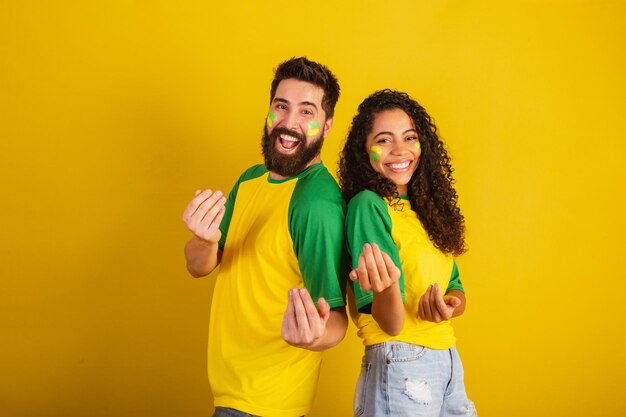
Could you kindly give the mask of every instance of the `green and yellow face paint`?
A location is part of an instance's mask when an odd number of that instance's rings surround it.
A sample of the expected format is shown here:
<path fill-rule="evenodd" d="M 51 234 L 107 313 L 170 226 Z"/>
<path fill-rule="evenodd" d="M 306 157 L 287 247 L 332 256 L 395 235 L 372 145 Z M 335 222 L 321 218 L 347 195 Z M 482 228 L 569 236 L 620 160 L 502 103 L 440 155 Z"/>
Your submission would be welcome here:
<path fill-rule="evenodd" d="M 316 121 L 312 121 L 308 123 L 308 127 L 307 134 L 305 134 L 309 137 L 314 136 L 318 134 L 320 129 L 320 123 Z"/>
<path fill-rule="evenodd" d="M 270 111 L 268 114 L 266 122 L 268 127 L 272 128 L 271 127 L 273 126 L 273 122 L 276 120 L 276 115 L 272 112 Z"/>
<path fill-rule="evenodd" d="M 371 159 L 377 162 L 380 161 L 380 155 L 382 155 L 382 151 L 381 147 L 375 145 L 370 147 L 370 154 L 369 154 Z"/>
<path fill-rule="evenodd" d="M 421 151 L 421 145 L 419 141 L 420 140 L 416 140 L 415 145 L 416 148 Z"/>

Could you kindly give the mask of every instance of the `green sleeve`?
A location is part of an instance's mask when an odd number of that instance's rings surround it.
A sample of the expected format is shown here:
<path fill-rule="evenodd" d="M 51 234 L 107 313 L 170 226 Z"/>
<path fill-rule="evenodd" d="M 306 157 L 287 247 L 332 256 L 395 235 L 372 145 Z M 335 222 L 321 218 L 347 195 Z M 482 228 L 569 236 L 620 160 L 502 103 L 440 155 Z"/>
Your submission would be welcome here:
<path fill-rule="evenodd" d="M 315 302 L 322 296 L 328 302 L 331 308 L 345 306 L 346 264 L 346 254 L 344 242 L 344 234 L 345 204 L 338 187 L 335 181 L 325 168 L 321 167 L 298 181 L 291 200 L 289 211 L 289 227 L 294 249 L 305 285 Z"/>
<path fill-rule="evenodd" d="M 373 191 L 365 190 L 356 195 L 349 203 L 346 218 L 346 238 L 348 249 L 351 258 L 352 270 L 358 266 L 358 259 L 362 252 L 365 243 L 376 243 L 384 253 L 390 256 L 394 263 L 401 271 L 399 283 L 403 301 L 404 301 L 404 278 L 401 266 L 398 249 L 391 236 L 392 222 L 388 212 L 387 203 Z M 370 313 L 374 294 L 370 291 L 362 291 L 359 282 L 353 283 L 357 309 L 363 313 Z"/>
<path fill-rule="evenodd" d="M 225 206 L 225 213 L 219 227 L 222 234 L 218 244 L 219 249 L 223 252 L 226 241 L 228 231 L 233 212 L 239 185 L 244 181 L 259 177 L 267 172 L 267 170 L 264 165 L 256 165 L 245 171 L 239 178 L 233 187 L 228 196 Z"/>
<path fill-rule="evenodd" d="M 456 262 L 457 261 L 454 261 L 451 275 L 448 287 L 446 291 L 446 293 L 453 290 L 459 290 L 464 293 L 465 293 L 462 283 L 461 284 L 460 276 Z"/>

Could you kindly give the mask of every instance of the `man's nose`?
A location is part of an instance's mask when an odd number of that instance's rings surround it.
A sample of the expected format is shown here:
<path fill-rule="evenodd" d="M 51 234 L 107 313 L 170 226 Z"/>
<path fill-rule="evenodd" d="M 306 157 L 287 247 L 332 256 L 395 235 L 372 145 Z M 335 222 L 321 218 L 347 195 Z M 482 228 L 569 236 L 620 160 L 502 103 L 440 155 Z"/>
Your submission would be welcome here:
<path fill-rule="evenodd" d="M 301 119 L 300 114 L 296 111 L 290 111 L 286 117 L 285 122 L 285 127 L 291 130 L 298 130 L 300 129 L 300 125 Z"/>

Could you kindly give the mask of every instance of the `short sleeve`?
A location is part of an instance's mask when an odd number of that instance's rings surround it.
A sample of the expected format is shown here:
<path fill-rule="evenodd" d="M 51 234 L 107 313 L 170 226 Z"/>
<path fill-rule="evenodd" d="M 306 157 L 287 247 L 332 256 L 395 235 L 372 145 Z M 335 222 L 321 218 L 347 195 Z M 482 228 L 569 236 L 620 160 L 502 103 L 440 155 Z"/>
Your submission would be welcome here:
<path fill-rule="evenodd" d="M 446 291 L 446 293 L 453 290 L 459 290 L 464 293 L 465 293 L 464 288 L 461 282 L 460 277 L 460 276 L 456 262 L 455 260 L 453 263 L 453 267 L 448 287 Z"/>
<path fill-rule="evenodd" d="M 322 296 L 328 302 L 331 308 L 345 306 L 345 290 L 347 271 L 347 257 L 344 241 L 345 204 L 338 187 L 335 181 L 325 168 L 309 174 L 306 178 L 300 179 L 293 194 L 289 212 L 289 226 L 295 252 L 302 277 L 305 285 L 315 302 Z"/>

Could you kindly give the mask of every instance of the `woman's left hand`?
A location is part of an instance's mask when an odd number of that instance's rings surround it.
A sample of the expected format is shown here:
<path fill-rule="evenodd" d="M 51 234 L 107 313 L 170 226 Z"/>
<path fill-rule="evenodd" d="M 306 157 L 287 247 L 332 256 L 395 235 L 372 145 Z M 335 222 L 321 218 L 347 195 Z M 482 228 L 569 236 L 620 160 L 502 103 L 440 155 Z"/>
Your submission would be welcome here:
<path fill-rule="evenodd" d="M 448 320 L 453 317 L 456 308 L 461 305 L 462 300 L 455 296 L 442 296 L 438 283 L 430 286 L 426 292 L 421 298 L 419 302 L 418 313 L 418 317 L 423 320 L 437 323 Z"/>

